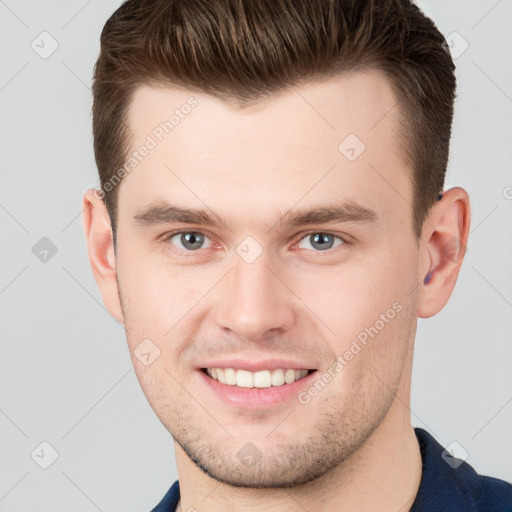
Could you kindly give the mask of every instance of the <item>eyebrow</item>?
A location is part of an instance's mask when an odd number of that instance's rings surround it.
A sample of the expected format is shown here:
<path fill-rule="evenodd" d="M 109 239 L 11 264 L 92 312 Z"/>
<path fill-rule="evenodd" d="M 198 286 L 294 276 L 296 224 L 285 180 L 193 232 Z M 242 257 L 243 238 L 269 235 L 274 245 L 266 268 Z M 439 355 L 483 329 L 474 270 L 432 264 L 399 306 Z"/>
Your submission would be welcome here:
<path fill-rule="evenodd" d="M 291 210 L 279 215 L 279 219 L 269 230 L 273 229 L 277 224 L 281 228 L 286 226 L 294 227 L 312 224 L 339 223 L 347 222 L 370 223 L 377 224 L 380 220 L 380 215 L 373 210 L 354 201 L 348 201 L 343 203 L 333 203 L 305 209 Z M 175 223 L 194 224 L 215 227 L 225 225 L 231 230 L 230 224 L 209 209 L 185 208 L 163 201 L 157 201 L 141 209 L 135 214 L 134 219 L 138 224 L 146 226 Z"/>

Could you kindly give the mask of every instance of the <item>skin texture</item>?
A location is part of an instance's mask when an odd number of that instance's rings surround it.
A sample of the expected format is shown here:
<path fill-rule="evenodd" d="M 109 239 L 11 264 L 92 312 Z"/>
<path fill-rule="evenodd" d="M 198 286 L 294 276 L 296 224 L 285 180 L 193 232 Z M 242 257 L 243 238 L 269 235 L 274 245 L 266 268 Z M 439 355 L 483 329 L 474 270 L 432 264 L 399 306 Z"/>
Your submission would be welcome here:
<path fill-rule="evenodd" d="M 109 218 L 103 203 L 91 189 L 84 194 L 84 225 L 92 269 L 106 305 L 113 316 L 125 325 L 129 349 L 139 382 L 153 410 L 173 436 L 181 490 L 180 510 L 273 510 L 406 511 L 411 507 L 421 479 L 421 459 L 409 411 L 412 353 L 418 317 L 432 317 L 444 307 L 454 289 L 467 241 L 470 219 L 469 197 L 462 188 L 449 189 L 432 208 L 418 244 L 412 230 L 412 172 L 404 159 L 393 94 L 383 74 L 375 70 L 344 75 L 281 93 L 244 112 L 205 95 L 176 88 L 138 88 L 130 108 L 133 150 L 143 145 L 156 126 L 193 96 L 198 104 L 122 181 L 118 191 L 117 247 L 114 252 Z M 388 321 L 307 405 L 294 397 L 268 408 L 239 408 L 227 403 L 207 389 L 197 368 L 212 358 L 240 357 L 253 361 L 271 357 L 293 359 L 322 374 L 328 370 L 364 329 L 375 325 L 383 313 Z M 280 227 L 279 220 L 287 211 L 351 200 L 377 212 L 378 222 L 336 222 Z M 158 200 L 215 213 L 226 222 L 217 226 L 164 222 L 142 225 L 134 217 Z M 348 134 L 356 134 L 366 149 L 352 162 L 337 149 Z M 260 256 L 250 264 L 237 253 L 237 246 L 251 235 L 263 250 Z M 147 338 L 159 349 L 161 354 L 147 367 L 135 355 L 138 345 Z M 204 246 L 194 251 L 170 233 L 177 230 L 205 234 Z M 262 456 L 249 468 L 236 454 L 250 441 Z M 318 250 L 308 235 L 327 233 L 337 237 L 331 249 Z M 394 305 L 400 309 L 391 320 L 386 312 Z M 429 270 L 434 272 L 428 285 L 423 282 Z"/>

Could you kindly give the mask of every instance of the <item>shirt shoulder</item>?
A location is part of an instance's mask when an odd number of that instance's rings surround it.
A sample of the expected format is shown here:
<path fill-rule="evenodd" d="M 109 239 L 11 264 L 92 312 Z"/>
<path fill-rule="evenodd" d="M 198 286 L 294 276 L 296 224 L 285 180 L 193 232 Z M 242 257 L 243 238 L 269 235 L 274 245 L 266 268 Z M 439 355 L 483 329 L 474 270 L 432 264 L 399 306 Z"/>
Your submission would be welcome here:
<path fill-rule="evenodd" d="M 468 463 L 455 458 L 426 431 L 419 428 L 414 428 L 419 443 L 422 460 L 422 474 L 419 490 L 410 512 L 512 512 L 512 485 L 504 480 L 478 474 Z"/>
<path fill-rule="evenodd" d="M 505 481 L 496 478 L 484 476 L 479 476 L 480 482 L 480 492 L 477 501 L 477 508 L 478 512 L 512 512 L 512 485 Z"/>

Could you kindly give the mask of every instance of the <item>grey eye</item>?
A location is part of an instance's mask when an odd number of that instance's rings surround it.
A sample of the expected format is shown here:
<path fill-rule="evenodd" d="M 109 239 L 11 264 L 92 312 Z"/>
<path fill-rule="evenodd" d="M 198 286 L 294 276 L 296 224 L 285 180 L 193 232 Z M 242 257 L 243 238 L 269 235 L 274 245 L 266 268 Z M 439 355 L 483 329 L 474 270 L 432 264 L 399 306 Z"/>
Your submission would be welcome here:
<path fill-rule="evenodd" d="M 301 244 L 304 240 L 308 241 L 313 249 L 320 251 L 324 251 L 340 245 L 345 243 L 340 237 L 327 233 L 317 232 L 319 233 L 312 233 L 304 237 L 300 242 Z M 335 239 L 337 239 L 341 242 L 336 245 L 334 245 Z"/>
<path fill-rule="evenodd" d="M 174 243 L 171 241 L 179 236 L 179 242 L 183 248 L 189 251 L 193 251 L 201 248 L 207 238 L 206 236 L 201 233 L 197 232 L 182 232 L 175 234 L 169 238 L 169 242 Z"/>

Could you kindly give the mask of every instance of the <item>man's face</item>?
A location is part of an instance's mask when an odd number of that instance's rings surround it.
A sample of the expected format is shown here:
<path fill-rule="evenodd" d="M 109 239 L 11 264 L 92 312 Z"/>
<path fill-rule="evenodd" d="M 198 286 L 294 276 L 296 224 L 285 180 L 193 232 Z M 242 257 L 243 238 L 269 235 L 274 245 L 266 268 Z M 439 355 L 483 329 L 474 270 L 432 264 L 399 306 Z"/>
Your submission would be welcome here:
<path fill-rule="evenodd" d="M 141 87 L 134 95 L 129 120 L 134 133 L 130 153 L 148 143 L 148 136 L 156 142 L 119 186 L 116 264 L 120 297 L 132 360 L 144 393 L 163 424 L 196 464 L 216 479 L 234 485 L 256 487 L 293 485 L 312 480 L 349 458 L 378 426 L 397 419 L 397 392 L 408 393 L 411 352 L 417 317 L 418 248 L 412 230 L 412 196 L 411 169 L 405 164 L 390 85 L 381 73 L 375 71 L 351 74 L 276 95 L 256 109 L 240 111 L 210 97 L 177 89 Z M 349 217 L 309 219 L 311 223 L 290 222 L 295 212 L 338 207 L 347 202 Z M 205 373 L 205 367 L 259 370 L 258 376 L 240 371 L 239 386 L 219 383 Z M 171 207 L 204 210 L 219 221 L 216 225 L 189 219 L 173 220 Z M 296 382 L 260 388 L 243 387 L 251 378 L 261 385 L 280 384 L 280 369 L 316 370 Z M 156 128 L 193 96 L 197 101 L 167 134 Z"/>

